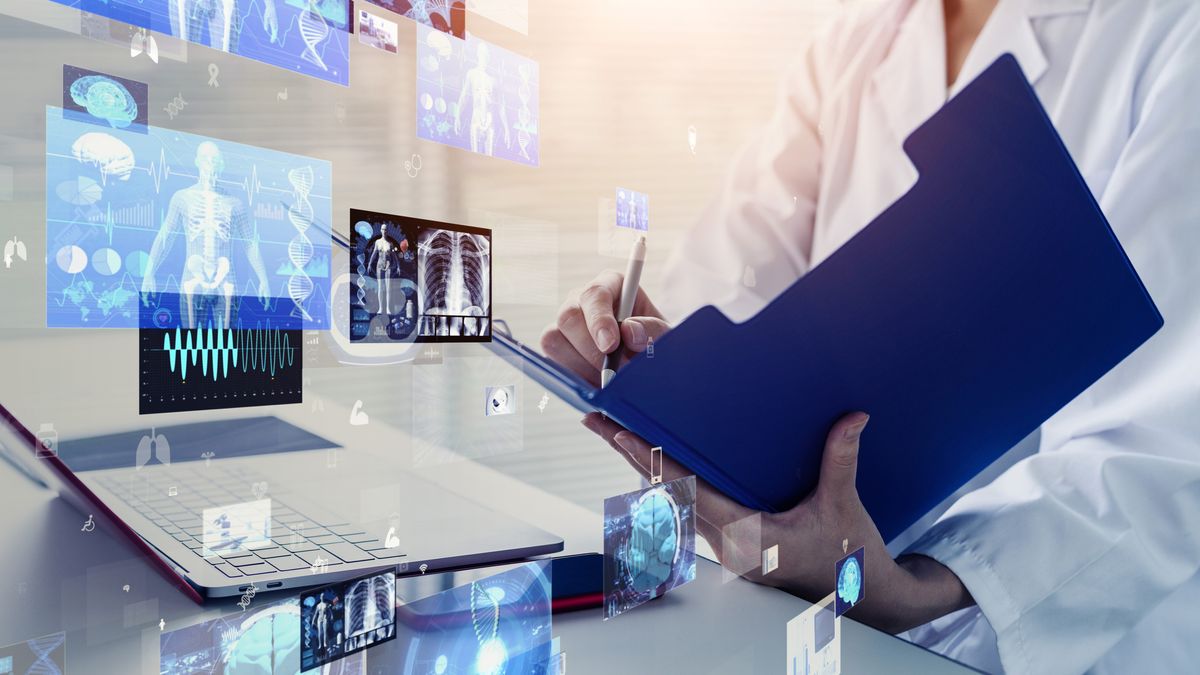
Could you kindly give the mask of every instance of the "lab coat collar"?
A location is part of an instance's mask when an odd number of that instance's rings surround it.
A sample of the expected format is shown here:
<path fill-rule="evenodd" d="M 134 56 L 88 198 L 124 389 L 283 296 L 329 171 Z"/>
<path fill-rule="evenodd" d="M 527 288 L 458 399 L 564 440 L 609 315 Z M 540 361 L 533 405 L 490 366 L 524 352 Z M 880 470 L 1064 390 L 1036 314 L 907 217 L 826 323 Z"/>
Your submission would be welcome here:
<path fill-rule="evenodd" d="M 872 77 L 873 90 L 892 132 L 900 143 L 955 94 L 1004 53 L 1013 53 L 1031 85 L 1036 84 L 1048 68 L 1047 58 L 1039 42 L 1033 23 L 1035 18 L 1083 12 L 1090 8 L 1092 0 L 1000 0 L 964 63 L 958 78 L 948 93 L 945 87 L 945 26 L 941 0 L 915 0 L 897 28 L 890 49 Z"/>

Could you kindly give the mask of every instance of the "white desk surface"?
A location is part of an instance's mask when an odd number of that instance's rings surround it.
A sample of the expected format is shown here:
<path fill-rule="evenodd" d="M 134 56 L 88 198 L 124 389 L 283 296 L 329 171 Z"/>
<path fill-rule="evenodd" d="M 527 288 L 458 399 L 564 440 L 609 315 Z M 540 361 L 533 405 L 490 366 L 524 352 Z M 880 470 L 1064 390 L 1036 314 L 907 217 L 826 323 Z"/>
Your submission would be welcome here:
<path fill-rule="evenodd" d="M 158 673 L 158 618 L 164 618 L 169 631 L 237 610 L 233 598 L 201 608 L 182 596 L 146 565 L 123 539 L 99 529 L 88 534 L 79 531 L 85 517 L 5 464 L 0 464 L 0 490 L 4 506 L 0 519 L 0 541 L 4 541 L 0 585 L 0 645 L 66 630 L 68 673 Z M 571 673 L 778 673 L 785 667 L 785 623 L 810 605 L 786 593 L 737 580 L 723 584 L 719 566 L 701 558 L 696 580 L 649 604 L 605 622 L 599 609 L 556 615 L 553 632 L 561 638 Z M 487 494 L 500 495 L 495 508 L 520 516 L 565 538 L 568 553 L 601 548 L 602 516 L 473 462 L 461 461 L 422 475 L 455 490 L 486 484 Z M 843 673 L 958 673 L 971 671 L 916 646 L 843 618 Z M 369 435 L 388 437 L 386 425 L 371 423 Z M 284 598 L 261 593 L 254 602 L 265 603 Z"/>

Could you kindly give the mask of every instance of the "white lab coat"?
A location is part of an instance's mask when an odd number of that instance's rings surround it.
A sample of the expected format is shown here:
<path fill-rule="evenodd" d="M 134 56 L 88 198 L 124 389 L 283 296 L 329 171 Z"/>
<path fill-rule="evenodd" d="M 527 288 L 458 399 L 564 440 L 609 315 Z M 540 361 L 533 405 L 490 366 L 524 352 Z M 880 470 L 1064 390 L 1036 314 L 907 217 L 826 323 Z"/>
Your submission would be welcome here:
<path fill-rule="evenodd" d="M 1039 451 L 960 499 L 909 549 L 937 559 L 957 573 L 978 604 L 911 632 L 910 638 L 985 670 L 1030 673 L 1198 672 L 1200 666 L 1200 384 L 1200 3 L 1195 0 L 1001 0 L 969 55 L 951 95 L 1005 51 L 1015 54 L 1166 320 L 1162 331 L 1043 425 Z M 841 17 L 812 43 L 782 84 L 778 109 L 759 137 L 741 153 L 718 200 L 670 259 L 662 305 L 673 320 L 703 304 L 715 303 L 736 320 L 747 319 L 909 189 L 918 176 L 900 146 L 905 137 L 945 102 L 945 43 L 941 0 L 895 0 Z"/>

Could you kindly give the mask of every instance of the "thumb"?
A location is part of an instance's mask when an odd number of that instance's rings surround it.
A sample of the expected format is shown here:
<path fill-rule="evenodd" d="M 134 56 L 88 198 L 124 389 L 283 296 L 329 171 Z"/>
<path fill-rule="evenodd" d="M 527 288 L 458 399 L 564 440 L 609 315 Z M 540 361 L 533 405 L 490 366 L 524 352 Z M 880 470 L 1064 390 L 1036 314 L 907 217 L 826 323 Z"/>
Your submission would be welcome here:
<path fill-rule="evenodd" d="M 844 416 L 835 423 L 828 434 L 821 463 L 819 484 L 817 490 L 820 495 L 838 502 L 858 498 L 855 486 L 860 436 L 869 419 L 868 414 L 861 412 L 856 412 Z"/>
<path fill-rule="evenodd" d="M 670 329 L 670 325 L 665 321 L 655 317 L 640 316 L 629 318 L 622 322 L 620 327 L 623 346 L 633 352 L 644 352 L 651 339 L 657 340 Z"/>

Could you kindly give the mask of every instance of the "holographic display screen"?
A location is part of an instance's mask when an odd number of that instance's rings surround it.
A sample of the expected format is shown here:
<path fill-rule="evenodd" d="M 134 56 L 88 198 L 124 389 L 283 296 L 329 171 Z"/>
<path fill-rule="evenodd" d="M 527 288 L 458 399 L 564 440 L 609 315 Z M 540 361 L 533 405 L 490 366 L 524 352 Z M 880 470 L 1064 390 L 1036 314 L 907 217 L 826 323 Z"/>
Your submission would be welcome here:
<path fill-rule="evenodd" d="M 604 614 L 607 619 L 645 603 L 695 578 L 696 570 L 695 545 L 695 508 L 696 486 L 694 475 L 609 498 L 604 501 Z"/>
<path fill-rule="evenodd" d="M 227 0 L 220 2 L 209 0 L 50 0 L 56 3 L 186 40 L 193 43 L 244 57 L 342 85 L 349 85 L 349 43 L 347 30 L 350 0 L 315 0 L 311 3 L 294 0 Z"/>
<path fill-rule="evenodd" d="M 532 166 L 539 165 L 539 67 L 537 62 L 469 35 L 466 40 L 460 40 L 420 24 L 417 31 L 417 136 L 423 138 L 488 156 L 497 157 Z"/>
<path fill-rule="evenodd" d="M 350 332 L 352 341 L 367 342 L 418 341 L 423 342 L 458 342 L 489 341 L 491 337 L 491 230 L 358 210 L 351 210 L 351 245 Z"/>
<path fill-rule="evenodd" d="M 65 116 L 61 108 L 46 108 L 47 326 L 53 327 L 139 328 L 139 307 L 160 308 L 153 325 L 196 327 L 217 308 L 225 328 L 233 327 L 232 316 L 240 316 L 251 329 L 269 320 L 274 328 L 329 328 L 329 279 L 331 199 L 331 168 L 329 162 L 151 126 L 138 134 L 127 129 L 103 128 Z M 192 300 L 174 306 L 161 300 L 172 293 Z"/>

